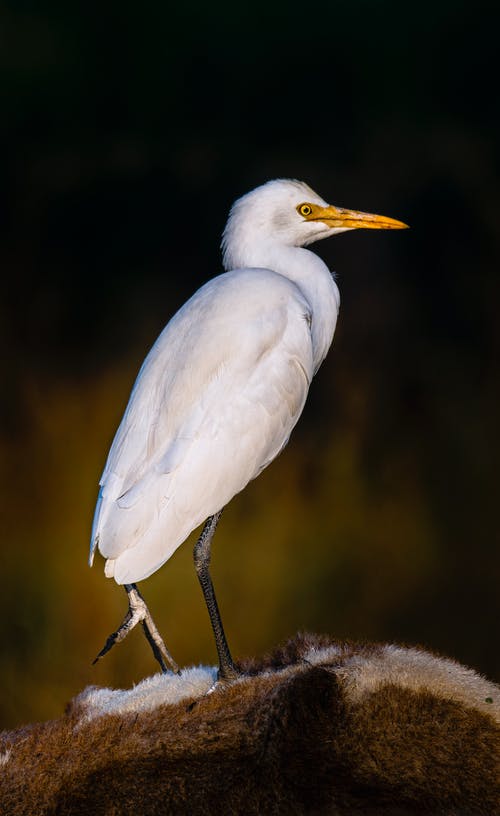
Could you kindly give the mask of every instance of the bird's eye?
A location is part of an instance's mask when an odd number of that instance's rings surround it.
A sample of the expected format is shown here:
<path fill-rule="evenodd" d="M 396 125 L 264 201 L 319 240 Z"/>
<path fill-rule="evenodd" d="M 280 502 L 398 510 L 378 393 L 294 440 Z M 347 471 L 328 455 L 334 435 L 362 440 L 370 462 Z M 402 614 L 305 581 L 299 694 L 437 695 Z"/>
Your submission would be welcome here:
<path fill-rule="evenodd" d="M 299 204 L 298 210 L 299 214 L 305 217 L 311 215 L 312 211 L 312 206 L 306 203 L 305 203 L 300 205 Z"/>

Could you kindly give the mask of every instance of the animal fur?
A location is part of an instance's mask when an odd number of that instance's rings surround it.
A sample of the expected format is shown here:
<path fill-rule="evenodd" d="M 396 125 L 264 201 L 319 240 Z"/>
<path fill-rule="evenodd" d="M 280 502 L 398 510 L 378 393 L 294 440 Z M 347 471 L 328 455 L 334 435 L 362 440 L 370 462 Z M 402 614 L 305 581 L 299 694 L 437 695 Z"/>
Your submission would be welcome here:
<path fill-rule="evenodd" d="M 63 718 L 0 734 L 0 813 L 12 816 L 92 815 L 127 816 L 242 814 L 253 816 L 308 814 L 336 816 L 435 814 L 442 816 L 500 816 L 500 688 L 459 664 L 418 649 L 389 645 L 339 644 L 328 637 L 300 635 L 264 659 L 242 663 L 246 676 L 221 690 L 206 694 L 214 679 L 214 668 L 185 669 L 181 677 L 157 674 L 128 691 L 88 688 L 71 702 Z"/>

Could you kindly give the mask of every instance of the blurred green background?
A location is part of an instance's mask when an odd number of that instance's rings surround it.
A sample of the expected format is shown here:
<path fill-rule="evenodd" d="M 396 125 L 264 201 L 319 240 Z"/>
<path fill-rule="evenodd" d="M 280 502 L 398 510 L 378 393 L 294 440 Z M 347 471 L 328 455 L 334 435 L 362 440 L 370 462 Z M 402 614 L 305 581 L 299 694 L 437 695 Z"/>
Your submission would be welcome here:
<path fill-rule="evenodd" d="M 350 637 L 419 643 L 455 657 L 500 680 L 498 507 L 499 189 L 497 44 L 499 15 L 492 4 L 451 2 L 263 3 L 105 3 L 97 10 L 86 4 L 15 2 L 1 6 L 1 260 L 3 279 L 0 320 L 4 353 L 1 410 L 1 726 L 59 715 L 66 700 L 88 683 L 126 686 L 157 669 L 139 629 L 95 668 L 90 662 L 126 610 L 125 592 L 103 576 L 101 558 L 91 572 L 85 563 L 98 479 L 140 362 L 166 321 L 203 281 L 220 271 L 219 239 L 232 200 L 271 177 L 301 177 L 333 204 L 394 216 L 412 225 L 411 231 L 398 233 L 353 232 L 315 246 L 337 275 L 343 303 L 333 348 L 314 383 L 305 412 L 285 453 L 226 510 L 215 540 L 212 571 L 234 656 L 262 651 L 301 628 Z M 142 589 L 171 652 L 182 665 L 216 659 L 188 542 Z"/>

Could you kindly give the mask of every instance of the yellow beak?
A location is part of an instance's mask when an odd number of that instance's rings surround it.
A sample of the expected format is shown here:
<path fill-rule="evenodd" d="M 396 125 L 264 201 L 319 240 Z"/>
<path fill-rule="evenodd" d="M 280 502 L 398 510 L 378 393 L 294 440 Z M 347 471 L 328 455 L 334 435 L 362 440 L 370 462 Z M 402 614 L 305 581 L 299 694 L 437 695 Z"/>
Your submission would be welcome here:
<path fill-rule="evenodd" d="M 408 225 L 400 221 L 385 216 L 351 210 L 333 206 L 326 207 L 317 207 L 306 220 L 315 221 L 321 221 L 332 228 L 347 228 L 351 229 L 355 228 L 374 229 L 407 229 Z"/>

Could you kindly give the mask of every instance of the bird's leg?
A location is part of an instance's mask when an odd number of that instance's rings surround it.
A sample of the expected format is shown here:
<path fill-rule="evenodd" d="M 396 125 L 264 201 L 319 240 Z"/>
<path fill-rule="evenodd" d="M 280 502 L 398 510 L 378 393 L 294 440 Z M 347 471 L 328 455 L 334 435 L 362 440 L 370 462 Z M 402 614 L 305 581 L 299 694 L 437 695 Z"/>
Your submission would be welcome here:
<path fill-rule="evenodd" d="M 194 547 L 194 561 L 197 574 L 204 596 L 214 634 L 219 661 L 218 680 L 223 681 L 230 680 L 238 677 L 239 673 L 233 662 L 226 639 L 209 570 L 211 554 L 211 544 L 222 510 L 207 519 L 201 534 Z"/>
<path fill-rule="evenodd" d="M 104 646 L 93 662 L 94 664 L 101 658 L 117 643 L 124 639 L 137 624 L 141 622 L 147 639 L 151 646 L 154 656 L 160 665 L 162 673 L 168 672 L 164 657 L 175 674 L 180 674 L 180 670 L 168 651 L 143 598 L 135 584 L 125 584 L 124 587 L 128 595 L 129 609 L 120 627 L 108 637 Z"/>

